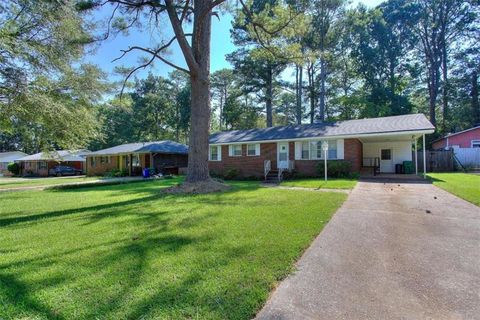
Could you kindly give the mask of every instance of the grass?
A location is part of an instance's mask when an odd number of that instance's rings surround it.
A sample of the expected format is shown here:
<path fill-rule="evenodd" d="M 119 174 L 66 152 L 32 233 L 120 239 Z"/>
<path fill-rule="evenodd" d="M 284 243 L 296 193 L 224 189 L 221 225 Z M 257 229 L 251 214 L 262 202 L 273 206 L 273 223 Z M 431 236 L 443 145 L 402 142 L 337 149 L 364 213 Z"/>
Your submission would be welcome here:
<path fill-rule="evenodd" d="M 282 186 L 297 187 L 311 188 L 322 189 L 351 189 L 356 186 L 357 180 L 355 179 L 328 179 L 326 183 L 323 178 L 306 178 L 304 179 L 299 179 L 282 181 L 281 184 Z"/>
<path fill-rule="evenodd" d="M 0 319 L 45 319 L 250 319 L 266 300 L 272 288 L 292 270 L 294 263 L 347 197 L 344 193 L 316 193 L 260 187 L 257 182 L 232 182 L 232 190 L 224 193 L 190 196 L 160 194 L 159 189 L 177 183 L 179 179 L 172 179 L 129 184 L 69 190 L 26 191 L 0 194 Z"/>
<path fill-rule="evenodd" d="M 64 184 L 84 182 L 91 181 L 96 181 L 101 178 L 95 177 L 76 177 L 60 178 L 56 177 L 42 178 L 20 178 L 0 177 L 0 189 L 9 189 L 21 187 L 34 186 L 50 186 Z"/>
<path fill-rule="evenodd" d="M 480 175 L 461 173 L 429 173 L 428 176 L 432 181 L 434 185 L 443 189 L 453 194 L 478 206 L 480 206 Z"/>

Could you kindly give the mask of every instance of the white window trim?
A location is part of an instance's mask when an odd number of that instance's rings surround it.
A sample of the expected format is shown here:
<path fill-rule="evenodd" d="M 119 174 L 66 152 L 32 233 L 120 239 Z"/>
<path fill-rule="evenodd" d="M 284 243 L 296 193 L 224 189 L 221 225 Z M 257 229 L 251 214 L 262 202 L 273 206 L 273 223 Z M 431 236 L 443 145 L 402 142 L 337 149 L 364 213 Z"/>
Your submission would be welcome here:
<path fill-rule="evenodd" d="M 213 145 L 209 146 L 209 151 L 208 153 L 209 157 L 209 161 L 217 161 L 221 161 L 222 159 L 221 155 L 222 147 L 221 145 Z M 217 159 L 215 160 L 212 159 L 211 156 L 211 148 L 212 148 L 215 147 L 217 148 Z"/>
<path fill-rule="evenodd" d="M 232 157 L 239 157 L 243 156 L 243 146 L 242 144 L 238 145 L 240 144 L 237 144 L 233 145 L 229 145 L 229 156 Z M 240 155 L 235 155 L 234 152 L 234 147 L 238 147 L 239 145 L 240 149 Z"/>
<path fill-rule="evenodd" d="M 247 148 L 246 147 L 247 152 L 247 156 L 253 157 L 254 156 L 260 156 L 260 144 L 258 143 L 254 143 L 252 144 L 247 144 Z M 249 149 L 248 147 L 254 145 L 255 147 L 255 154 L 252 155 L 248 154 Z"/>
<path fill-rule="evenodd" d="M 296 151 L 296 156 L 295 160 L 313 161 L 324 160 L 324 153 L 322 152 L 320 157 L 317 157 L 317 146 L 313 147 L 312 144 L 313 142 L 318 143 L 322 141 L 327 141 L 330 143 L 335 143 L 336 153 L 336 158 L 328 158 L 328 160 L 343 160 L 343 154 L 339 154 L 339 143 L 344 143 L 342 139 L 325 140 L 317 139 L 312 139 L 308 140 L 304 140 L 294 142 L 298 145 L 298 151 Z M 308 149 L 309 156 L 308 159 L 302 157 L 303 155 L 302 149 L 303 147 L 303 143 L 308 143 L 309 148 Z M 341 155 L 341 157 L 338 156 Z"/>
<path fill-rule="evenodd" d="M 479 144 L 480 146 L 480 140 L 471 140 L 471 147 L 472 149 L 474 144 Z"/>

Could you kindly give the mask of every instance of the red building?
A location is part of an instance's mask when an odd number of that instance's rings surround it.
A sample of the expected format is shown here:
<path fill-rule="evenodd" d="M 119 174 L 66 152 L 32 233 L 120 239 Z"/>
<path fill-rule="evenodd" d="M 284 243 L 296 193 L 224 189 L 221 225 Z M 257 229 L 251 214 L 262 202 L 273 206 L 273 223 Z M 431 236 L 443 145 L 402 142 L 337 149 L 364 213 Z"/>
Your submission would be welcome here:
<path fill-rule="evenodd" d="M 435 150 L 439 150 L 453 148 L 480 148 L 480 125 L 472 128 L 455 133 L 451 133 L 446 136 L 436 140 L 432 144 L 432 148 Z"/>

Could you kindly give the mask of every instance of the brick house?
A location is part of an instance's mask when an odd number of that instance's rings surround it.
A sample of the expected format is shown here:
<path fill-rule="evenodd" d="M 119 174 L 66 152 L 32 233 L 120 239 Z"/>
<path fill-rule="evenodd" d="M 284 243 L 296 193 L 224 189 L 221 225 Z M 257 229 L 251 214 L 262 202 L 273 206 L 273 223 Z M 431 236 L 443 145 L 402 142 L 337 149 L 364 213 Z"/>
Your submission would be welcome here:
<path fill-rule="evenodd" d="M 224 175 L 233 169 L 242 177 L 266 178 L 269 172 L 279 172 L 292 171 L 305 176 L 317 176 L 317 164 L 324 161 L 324 151 L 321 146 L 328 144 L 327 160 L 337 161 L 341 160 L 350 162 L 352 172 L 360 172 L 366 169 L 374 172 L 387 173 L 395 173 L 395 165 L 400 164 L 404 161 L 412 161 L 412 150 L 418 139 L 434 132 L 434 127 L 423 114 L 406 115 L 325 123 L 283 126 L 260 129 L 225 131 L 212 134 L 209 140 L 209 168 L 212 174 Z"/>
<path fill-rule="evenodd" d="M 108 172 L 116 169 L 121 170 L 125 170 L 129 176 L 142 175 L 142 168 L 155 168 L 156 172 L 177 174 L 187 166 L 188 154 L 188 146 L 171 141 L 160 141 L 124 144 L 109 148 L 89 153 L 86 160 L 86 171 L 88 176 L 104 175 Z"/>
<path fill-rule="evenodd" d="M 15 161 L 20 164 L 20 174 L 23 176 L 36 176 L 45 177 L 50 175 L 51 171 L 54 167 L 59 165 L 71 167 L 85 172 L 85 155 L 90 151 L 86 150 L 79 150 L 75 151 L 69 150 L 57 150 L 50 152 L 43 152 L 23 157 Z"/>

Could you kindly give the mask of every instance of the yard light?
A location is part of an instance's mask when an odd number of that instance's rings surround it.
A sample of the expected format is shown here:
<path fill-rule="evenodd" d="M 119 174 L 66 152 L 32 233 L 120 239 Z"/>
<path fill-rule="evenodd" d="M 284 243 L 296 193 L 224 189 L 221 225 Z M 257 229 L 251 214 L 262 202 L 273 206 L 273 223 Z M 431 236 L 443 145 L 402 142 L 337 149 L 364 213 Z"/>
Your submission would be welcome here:
<path fill-rule="evenodd" d="M 322 141 L 321 147 L 324 152 L 324 169 L 325 181 L 327 181 L 327 162 L 328 146 L 328 142 L 326 141 Z"/>

